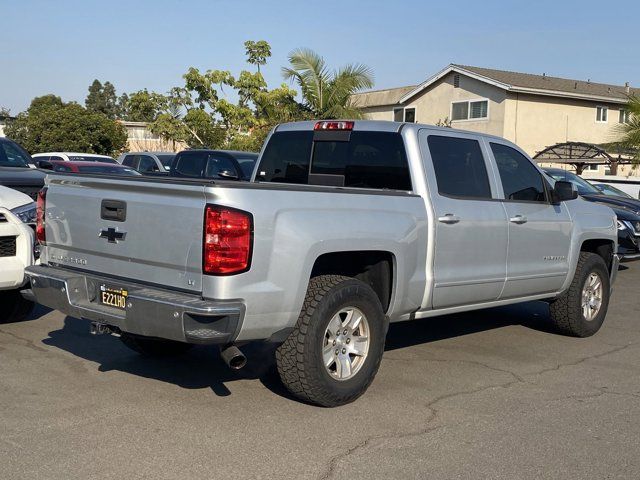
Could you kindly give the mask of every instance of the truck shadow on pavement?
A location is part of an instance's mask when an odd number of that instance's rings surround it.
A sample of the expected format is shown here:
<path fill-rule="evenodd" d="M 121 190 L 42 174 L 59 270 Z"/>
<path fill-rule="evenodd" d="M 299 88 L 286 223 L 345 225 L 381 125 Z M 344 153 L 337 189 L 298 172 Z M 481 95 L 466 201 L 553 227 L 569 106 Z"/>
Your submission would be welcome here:
<path fill-rule="evenodd" d="M 100 372 L 117 371 L 174 384 L 187 389 L 210 388 L 218 397 L 232 394 L 225 384 L 242 379 L 259 380 L 267 389 L 280 396 L 292 398 L 280 382 L 275 367 L 274 355 L 275 345 L 259 342 L 241 347 L 248 359 L 247 366 L 239 371 L 231 371 L 220 358 L 216 347 L 196 346 L 187 353 L 178 357 L 160 358 L 146 358 L 130 350 L 115 337 L 107 335 L 94 336 L 89 333 L 89 322 L 66 316 L 63 328 L 49 333 L 49 338 L 42 340 L 44 344 L 66 351 L 78 357 L 97 364 Z M 542 302 L 530 303 L 392 324 L 389 329 L 385 350 L 394 350 L 518 324 L 538 331 L 552 332 L 548 322 L 548 305 Z"/>

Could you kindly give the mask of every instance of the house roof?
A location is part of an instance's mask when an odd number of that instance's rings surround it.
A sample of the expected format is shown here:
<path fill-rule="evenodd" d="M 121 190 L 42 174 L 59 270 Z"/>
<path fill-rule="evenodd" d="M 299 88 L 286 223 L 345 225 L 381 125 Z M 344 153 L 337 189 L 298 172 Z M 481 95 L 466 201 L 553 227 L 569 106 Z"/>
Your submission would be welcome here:
<path fill-rule="evenodd" d="M 416 89 L 416 85 L 411 85 L 402 87 L 357 93 L 351 96 L 351 101 L 353 105 L 359 108 L 363 108 L 377 106 L 393 105 L 398 103 L 401 97 Z"/>
<path fill-rule="evenodd" d="M 462 65 L 451 64 L 434 75 L 400 98 L 398 103 L 403 103 L 424 90 L 450 72 L 455 72 L 501 88 L 508 91 L 541 95 L 594 100 L 618 103 L 626 103 L 628 94 L 640 94 L 640 88 L 630 88 L 628 93 L 625 86 L 606 84 L 580 80 L 568 79 L 544 75 L 538 75 Z"/>

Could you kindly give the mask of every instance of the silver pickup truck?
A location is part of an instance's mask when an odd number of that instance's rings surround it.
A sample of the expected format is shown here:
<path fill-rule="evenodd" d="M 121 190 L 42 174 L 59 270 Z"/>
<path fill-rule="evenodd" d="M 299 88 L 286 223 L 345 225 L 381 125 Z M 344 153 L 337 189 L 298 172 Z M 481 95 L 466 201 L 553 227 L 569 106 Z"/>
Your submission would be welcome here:
<path fill-rule="evenodd" d="M 93 331 L 119 334 L 126 345 L 144 354 L 181 353 L 193 344 L 218 344 L 229 367 L 240 368 L 246 361 L 238 347 L 250 341 L 277 341 L 276 362 L 283 383 L 298 398 L 323 406 L 337 406 L 354 400 L 370 386 L 381 360 L 389 322 L 424 319 L 438 315 L 542 299 L 550 304 L 550 317 L 561 333 L 582 337 L 597 333 L 604 320 L 618 264 L 616 218 L 609 208 L 580 200 L 569 182 L 551 182 L 517 146 L 498 137 L 424 125 L 368 121 L 322 121 L 285 124 L 276 127 L 267 139 L 250 182 L 51 174 L 39 203 L 37 235 L 43 246 L 40 265 L 27 268 L 34 296 L 43 304 L 92 323 Z"/>

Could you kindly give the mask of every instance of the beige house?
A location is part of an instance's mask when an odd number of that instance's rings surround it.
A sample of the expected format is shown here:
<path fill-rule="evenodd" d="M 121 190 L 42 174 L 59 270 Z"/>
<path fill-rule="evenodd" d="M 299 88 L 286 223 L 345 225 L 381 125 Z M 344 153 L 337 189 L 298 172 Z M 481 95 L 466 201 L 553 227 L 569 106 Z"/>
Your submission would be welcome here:
<path fill-rule="evenodd" d="M 146 122 L 118 121 L 125 127 L 127 134 L 127 151 L 154 151 L 177 152 L 184 149 L 188 146 L 182 142 L 174 142 L 165 140 L 159 136 L 154 134 L 150 131 Z"/>
<path fill-rule="evenodd" d="M 623 109 L 629 94 L 640 94 L 640 89 L 629 88 L 629 84 L 622 86 L 536 75 L 451 64 L 419 85 L 361 93 L 353 97 L 354 104 L 361 108 L 368 119 L 402 121 L 432 124 L 448 124 L 452 127 L 497 135 L 514 142 L 532 156 L 546 147 L 565 142 L 581 142 L 593 144 L 609 143 L 618 140 L 617 126 L 628 120 L 628 113 Z M 604 165 L 590 165 L 587 173 L 603 175 L 608 168 Z M 627 165 L 618 168 L 618 175 L 640 174 Z"/>

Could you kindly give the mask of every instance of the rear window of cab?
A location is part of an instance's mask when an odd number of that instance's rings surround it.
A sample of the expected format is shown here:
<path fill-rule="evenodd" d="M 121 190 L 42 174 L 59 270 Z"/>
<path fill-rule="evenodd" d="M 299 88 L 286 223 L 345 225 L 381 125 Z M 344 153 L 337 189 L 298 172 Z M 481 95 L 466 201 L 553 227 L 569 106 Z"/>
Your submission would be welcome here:
<path fill-rule="evenodd" d="M 257 172 L 256 181 L 296 184 L 325 184 L 317 179 L 326 180 L 332 185 L 345 187 L 409 191 L 412 189 L 408 164 L 404 143 L 400 133 L 389 132 L 353 131 L 339 138 L 330 135 L 324 138 L 311 131 L 290 131 L 288 132 L 275 132 L 270 138 L 264 152 Z"/>

